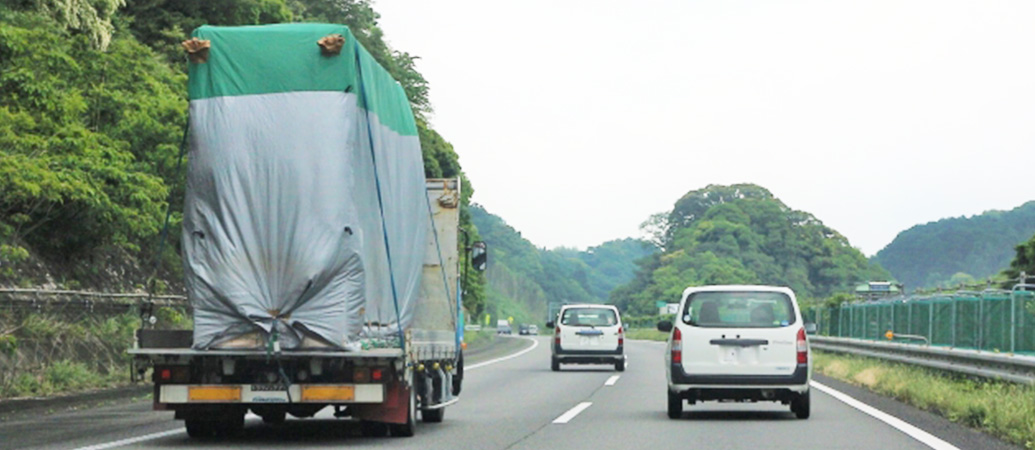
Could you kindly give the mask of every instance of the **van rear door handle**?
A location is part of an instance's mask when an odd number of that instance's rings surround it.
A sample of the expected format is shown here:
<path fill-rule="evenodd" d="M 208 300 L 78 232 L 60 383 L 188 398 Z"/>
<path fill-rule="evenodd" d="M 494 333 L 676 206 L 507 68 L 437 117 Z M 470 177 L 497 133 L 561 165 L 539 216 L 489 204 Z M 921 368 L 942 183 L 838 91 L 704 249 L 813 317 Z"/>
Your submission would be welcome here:
<path fill-rule="evenodd" d="M 765 339 L 712 339 L 709 343 L 713 345 L 747 347 L 753 346 L 761 346 L 768 345 L 769 341 Z"/>

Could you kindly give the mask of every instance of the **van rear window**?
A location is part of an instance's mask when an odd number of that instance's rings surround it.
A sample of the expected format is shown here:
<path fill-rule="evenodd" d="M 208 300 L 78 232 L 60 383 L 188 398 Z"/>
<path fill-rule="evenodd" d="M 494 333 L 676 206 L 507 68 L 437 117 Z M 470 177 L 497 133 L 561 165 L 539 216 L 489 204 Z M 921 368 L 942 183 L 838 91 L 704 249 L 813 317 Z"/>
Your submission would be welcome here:
<path fill-rule="evenodd" d="M 613 309 L 599 308 L 571 308 L 565 310 L 561 319 L 561 324 L 568 326 L 612 326 L 617 324 L 617 316 Z"/>
<path fill-rule="evenodd" d="M 778 292 L 698 292 L 691 295 L 686 302 L 682 315 L 683 322 L 689 325 L 701 327 L 726 328 L 771 328 L 789 326 L 795 322 L 795 316 L 791 299 L 786 294 Z"/>

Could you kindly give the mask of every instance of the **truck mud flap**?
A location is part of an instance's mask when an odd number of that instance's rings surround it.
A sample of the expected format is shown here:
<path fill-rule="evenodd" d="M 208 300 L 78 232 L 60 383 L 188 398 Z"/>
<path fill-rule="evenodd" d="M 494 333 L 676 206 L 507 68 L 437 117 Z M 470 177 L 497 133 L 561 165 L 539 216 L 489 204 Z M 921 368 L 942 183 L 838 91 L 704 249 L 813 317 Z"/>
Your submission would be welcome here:
<path fill-rule="evenodd" d="M 379 404 L 359 404 L 351 406 L 353 417 L 359 419 L 386 423 L 403 424 L 407 423 L 409 412 L 409 402 L 412 395 L 411 390 L 403 383 L 391 383 L 386 386 L 385 401 Z"/>

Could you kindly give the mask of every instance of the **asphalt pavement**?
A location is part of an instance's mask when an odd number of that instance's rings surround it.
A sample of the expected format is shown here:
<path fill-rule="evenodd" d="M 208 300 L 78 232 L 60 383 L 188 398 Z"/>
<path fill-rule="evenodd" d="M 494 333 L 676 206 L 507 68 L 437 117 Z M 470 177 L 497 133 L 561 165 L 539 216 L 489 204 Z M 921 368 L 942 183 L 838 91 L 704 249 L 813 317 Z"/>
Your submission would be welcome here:
<path fill-rule="evenodd" d="M 908 406 L 817 376 L 812 396 L 812 418 L 798 421 L 786 406 L 769 403 L 746 404 L 709 402 L 686 407 L 682 419 L 670 420 L 665 413 L 665 380 L 661 342 L 627 341 L 629 365 L 625 372 L 615 372 L 612 366 L 563 365 L 561 373 L 550 371 L 549 336 L 503 338 L 493 350 L 469 354 L 462 400 L 446 410 L 444 423 L 418 425 L 415 438 L 365 438 L 360 435 L 358 423 L 347 419 L 334 419 L 328 409 L 311 419 L 291 419 L 280 425 L 266 425 L 250 414 L 243 436 L 223 441 L 196 441 L 188 438 L 181 422 L 173 420 L 171 412 L 153 412 L 148 400 L 34 417 L 24 417 L 0 423 L 0 449 L 66 449 L 89 450 L 148 448 L 317 448 L 347 446 L 351 448 L 492 449 L 603 449 L 658 448 L 755 449 L 1016 449 L 1001 441 Z"/>

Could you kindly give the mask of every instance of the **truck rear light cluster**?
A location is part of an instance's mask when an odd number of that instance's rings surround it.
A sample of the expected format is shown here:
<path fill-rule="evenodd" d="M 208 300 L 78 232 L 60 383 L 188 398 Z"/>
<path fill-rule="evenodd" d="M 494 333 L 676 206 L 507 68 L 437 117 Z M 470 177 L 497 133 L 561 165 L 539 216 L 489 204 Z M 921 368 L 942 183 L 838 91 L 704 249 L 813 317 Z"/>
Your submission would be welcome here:
<path fill-rule="evenodd" d="M 671 350 L 671 362 L 675 364 L 682 364 L 682 348 L 681 333 L 678 327 L 672 329 L 673 330 Z"/>
<path fill-rule="evenodd" d="M 362 367 L 354 368 L 353 377 L 353 382 L 360 383 L 364 383 L 370 381 L 371 376 L 371 372 L 369 368 Z"/>
<path fill-rule="evenodd" d="M 560 346 L 561 344 L 561 330 L 558 324 L 555 327 L 555 345 Z"/>
<path fill-rule="evenodd" d="M 806 364 L 808 361 L 808 344 L 806 338 L 806 332 L 804 328 L 800 328 L 797 334 L 797 364 Z"/>
<path fill-rule="evenodd" d="M 374 381 L 382 381 L 383 379 L 383 370 L 381 369 L 375 369 L 371 370 L 371 379 Z"/>
<path fill-rule="evenodd" d="M 154 373 L 155 381 L 166 383 L 186 383 L 190 381 L 190 373 L 189 366 L 156 366 Z"/>
<path fill-rule="evenodd" d="M 624 344 L 624 332 L 622 327 L 619 327 L 618 334 L 618 346 L 623 346 Z"/>

